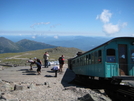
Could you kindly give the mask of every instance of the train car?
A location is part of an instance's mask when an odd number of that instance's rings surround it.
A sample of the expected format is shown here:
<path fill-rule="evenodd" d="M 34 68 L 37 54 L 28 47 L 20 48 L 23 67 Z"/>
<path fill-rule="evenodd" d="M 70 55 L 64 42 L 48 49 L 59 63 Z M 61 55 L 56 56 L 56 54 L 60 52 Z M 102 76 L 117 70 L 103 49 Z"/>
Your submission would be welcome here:
<path fill-rule="evenodd" d="M 68 60 L 68 65 L 71 70 L 78 76 L 96 77 L 99 77 L 99 79 L 106 78 L 108 79 L 113 78 L 123 78 L 125 77 L 134 78 L 134 37 L 116 37 L 118 38 L 114 38 L 107 42 L 80 55 L 76 57 L 72 58 Z"/>

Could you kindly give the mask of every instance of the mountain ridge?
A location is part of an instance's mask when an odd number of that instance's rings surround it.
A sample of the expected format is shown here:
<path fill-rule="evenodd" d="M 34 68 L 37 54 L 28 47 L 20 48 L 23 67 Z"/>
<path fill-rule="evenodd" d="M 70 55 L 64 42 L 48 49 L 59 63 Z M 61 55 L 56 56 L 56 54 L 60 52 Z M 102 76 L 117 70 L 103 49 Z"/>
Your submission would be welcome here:
<path fill-rule="evenodd" d="M 9 53 L 22 52 L 36 50 L 41 49 L 54 48 L 58 46 L 56 46 L 47 44 L 39 42 L 33 41 L 26 39 L 21 40 L 15 43 L 16 42 L 13 42 L 10 40 L 6 38 L 2 37 L 0 37 L 0 53 Z"/>
<path fill-rule="evenodd" d="M 13 52 L 19 52 L 35 50 L 42 49 L 58 47 L 60 46 L 61 47 L 69 47 L 67 48 L 72 47 L 77 48 L 84 51 L 87 51 L 100 45 L 111 39 L 111 37 L 96 37 L 80 36 L 59 36 L 56 38 L 55 38 L 51 36 L 47 36 L 45 37 L 41 36 L 37 36 L 33 39 L 32 37 L 28 36 L 18 37 L 20 36 L 14 36 L 13 38 L 13 36 L 9 38 L 9 35 L 8 37 L 8 41 L 10 38 L 10 42 L 8 43 L 12 43 L 13 46 L 13 43 L 16 47 L 17 48 L 18 46 L 18 49 L 10 51 L 7 46 L 7 50 L 9 50 L 9 51 L 3 51 L 1 48 L 0 53 Z"/>

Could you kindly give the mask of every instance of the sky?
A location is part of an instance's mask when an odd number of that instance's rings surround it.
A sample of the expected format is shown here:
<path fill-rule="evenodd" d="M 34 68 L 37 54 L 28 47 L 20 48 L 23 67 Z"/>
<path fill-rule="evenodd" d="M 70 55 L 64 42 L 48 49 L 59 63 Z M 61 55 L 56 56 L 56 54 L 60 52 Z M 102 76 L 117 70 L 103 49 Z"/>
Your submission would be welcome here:
<path fill-rule="evenodd" d="M 110 37 L 108 36 L 116 37 L 127 36 L 134 37 L 134 0 L 0 0 L 0 36 L 7 35 L 30 35 L 34 36 L 35 35 L 45 36 L 52 35 L 56 37 L 57 36 L 68 36 L 72 35 L 77 36 L 75 35 L 90 36 L 101 36 Z"/>

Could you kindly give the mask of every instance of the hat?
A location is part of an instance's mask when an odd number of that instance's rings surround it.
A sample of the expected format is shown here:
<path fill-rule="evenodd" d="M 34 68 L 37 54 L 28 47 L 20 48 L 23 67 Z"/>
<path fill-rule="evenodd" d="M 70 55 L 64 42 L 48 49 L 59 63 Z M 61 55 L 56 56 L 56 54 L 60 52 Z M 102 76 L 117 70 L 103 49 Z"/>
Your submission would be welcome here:
<path fill-rule="evenodd" d="M 35 56 L 34 59 L 37 59 Z"/>

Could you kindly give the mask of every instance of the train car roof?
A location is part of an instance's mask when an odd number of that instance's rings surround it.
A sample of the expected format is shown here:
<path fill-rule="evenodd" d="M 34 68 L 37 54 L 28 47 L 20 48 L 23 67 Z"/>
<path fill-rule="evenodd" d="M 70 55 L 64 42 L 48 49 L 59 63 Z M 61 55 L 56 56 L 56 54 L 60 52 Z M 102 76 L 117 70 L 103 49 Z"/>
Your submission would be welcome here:
<path fill-rule="evenodd" d="M 82 55 L 87 53 L 98 48 L 110 43 L 111 42 L 118 39 L 134 39 L 134 37 L 117 37 L 115 38 L 114 38 L 98 46 L 90 50 L 83 53 Z"/>

